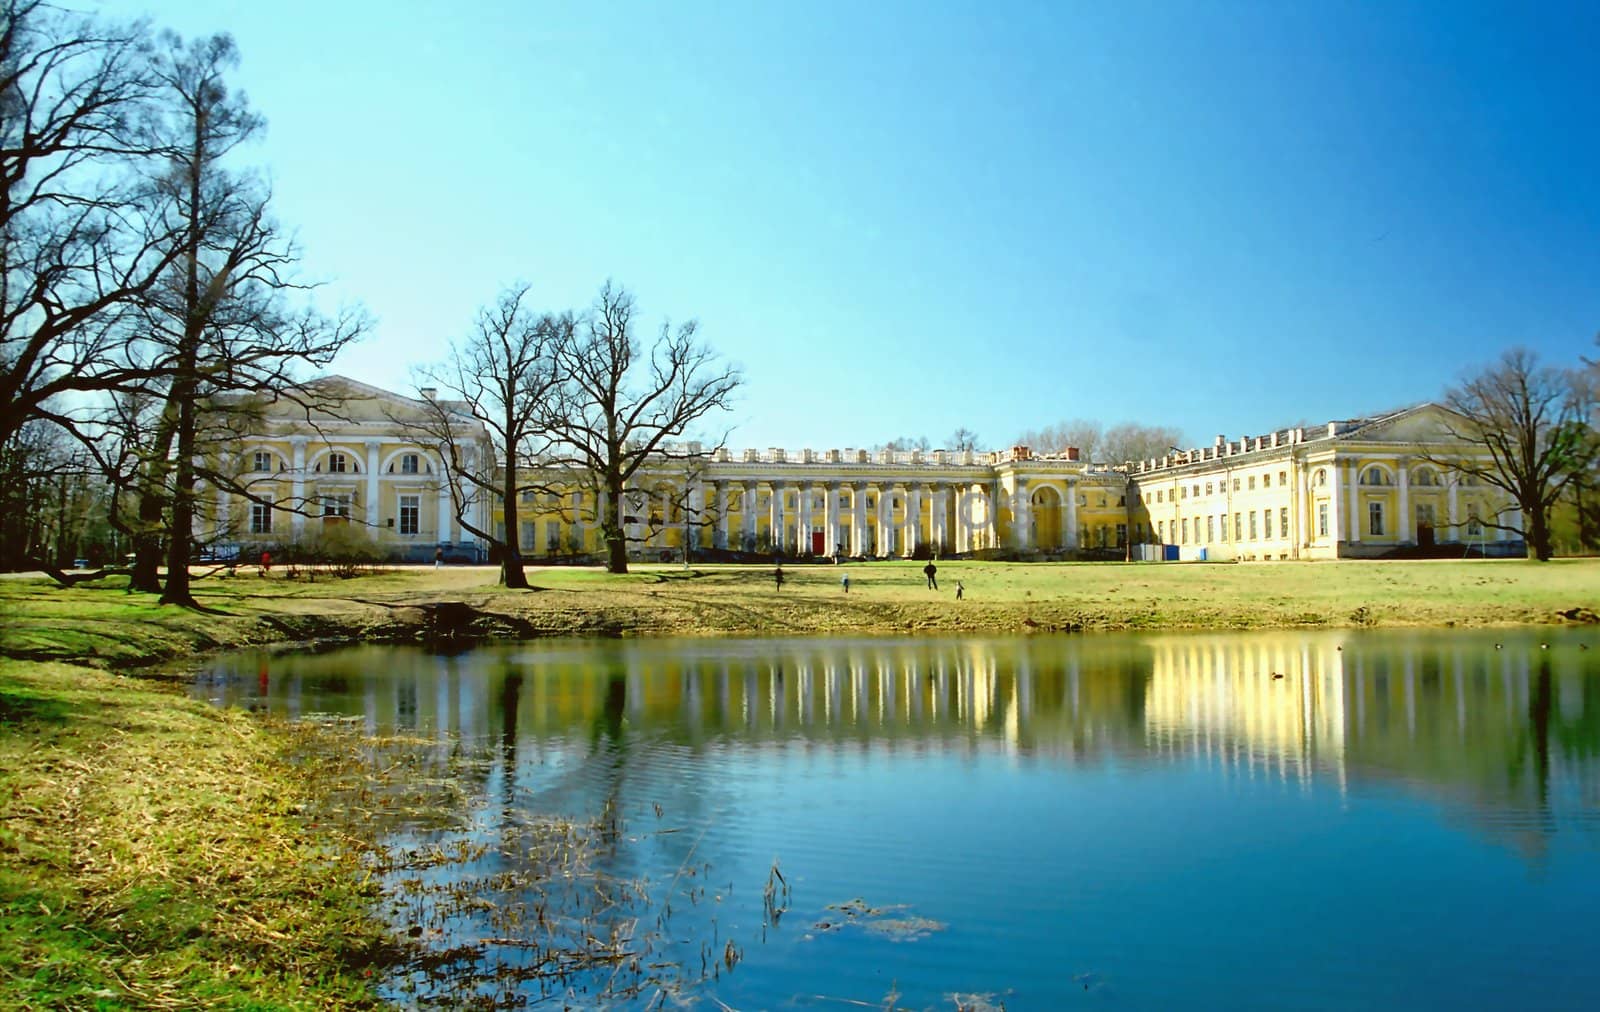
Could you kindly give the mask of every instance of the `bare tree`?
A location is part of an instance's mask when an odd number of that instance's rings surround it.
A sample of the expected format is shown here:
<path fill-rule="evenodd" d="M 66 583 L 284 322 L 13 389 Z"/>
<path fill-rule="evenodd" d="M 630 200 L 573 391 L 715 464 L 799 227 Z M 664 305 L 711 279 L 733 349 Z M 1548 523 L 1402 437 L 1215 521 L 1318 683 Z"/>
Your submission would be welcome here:
<path fill-rule="evenodd" d="M 1523 515 L 1523 534 L 1531 556 L 1543 562 L 1552 557 L 1549 511 L 1577 474 L 1592 466 L 1600 449 L 1589 430 L 1588 403 L 1582 395 L 1579 377 L 1571 370 L 1540 366 L 1536 355 L 1523 347 L 1506 351 L 1496 363 L 1471 376 L 1446 392 L 1443 404 L 1459 417 L 1448 423 L 1450 435 L 1486 450 L 1486 459 L 1428 458 L 1434 463 L 1505 491 Z M 1517 530 L 1498 518 L 1486 524 L 1501 530 Z"/>
<path fill-rule="evenodd" d="M 691 320 L 675 329 L 665 322 L 647 353 L 634 333 L 635 302 L 629 291 L 608 281 L 576 330 L 574 339 L 557 349 L 557 367 L 562 383 L 542 426 L 559 448 L 558 466 L 591 475 L 607 506 L 600 518 L 609 572 L 627 572 L 628 552 L 625 493 L 629 483 L 646 465 L 701 460 L 725 441 L 720 438 L 695 449 L 678 444 L 697 424 L 728 407 L 743 378 L 739 368 L 724 364 L 708 346 L 697 339 L 697 324 Z"/>
<path fill-rule="evenodd" d="M 524 466 L 544 462 L 550 456 L 551 438 L 543 427 L 557 392 L 557 355 L 573 341 L 575 323 L 571 314 L 538 313 L 528 306 L 529 285 L 521 284 L 501 292 L 494 305 L 480 310 L 469 335 L 452 346 L 447 362 L 421 372 L 425 382 L 444 391 L 445 396 L 424 396 L 418 417 L 398 420 L 442 448 L 447 464 L 447 478 L 455 516 L 462 527 L 491 545 L 501 560 L 501 583 L 510 588 L 527 589 L 519 530 L 519 503 L 522 493 L 546 489 L 543 484 L 522 481 Z M 465 445 L 468 428 L 461 423 L 476 420 L 488 429 L 500 466 Z M 475 505 L 496 500 L 502 508 L 503 533 L 475 522 Z"/>
<path fill-rule="evenodd" d="M 932 441 L 925 435 L 917 436 L 898 436 L 877 445 L 872 449 L 877 450 L 887 450 L 895 452 L 902 452 L 919 450 L 926 452 L 932 448 Z"/>
<path fill-rule="evenodd" d="M 1144 425 L 1132 422 L 1124 422 L 1106 429 L 1097 459 L 1114 464 L 1162 456 L 1182 441 L 1182 431 L 1176 427 Z"/>
<path fill-rule="evenodd" d="M 1033 452 L 1043 454 L 1058 454 L 1077 447 L 1083 459 L 1093 459 L 1102 438 L 1102 427 L 1098 421 L 1079 418 L 1063 421 L 1034 430 L 1026 430 L 1017 437 L 1018 445 L 1028 446 Z"/>
<path fill-rule="evenodd" d="M 948 448 L 955 452 L 974 451 L 979 449 L 979 436 L 973 431 L 963 426 L 956 429 L 948 438 Z"/>
<path fill-rule="evenodd" d="M 160 219 L 143 214 L 135 173 L 151 153 L 140 127 L 156 87 L 148 59 L 148 35 L 142 25 L 109 26 L 36 0 L 0 0 L 0 443 L 31 419 L 73 411 L 79 405 L 60 402 L 73 395 L 120 389 L 140 381 L 127 367 L 128 332 L 122 325 L 135 300 L 153 286 L 180 251 Z"/>

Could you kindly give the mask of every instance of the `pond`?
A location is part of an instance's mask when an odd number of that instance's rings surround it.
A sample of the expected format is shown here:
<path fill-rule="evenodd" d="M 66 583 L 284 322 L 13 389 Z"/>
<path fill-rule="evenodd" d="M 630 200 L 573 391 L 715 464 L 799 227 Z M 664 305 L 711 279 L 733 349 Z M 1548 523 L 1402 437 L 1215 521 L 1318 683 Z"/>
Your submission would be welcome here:
<path fill-rule="evenodd" d="M 412 1003 L 435 997 L 602 1005 L 702 1003 L 709 1007 L 1128 1008 L 1593 1007 L 1600 993 L 1593 924 L 1600 902 L 1600 635 L 1586 629 L 1045 637 L 981 640 L 552 641 L 487 646 L 450 657 L 407 648 L 362 648 L 312 655 L 233 655 L 201 674 L 194 691 L 205 698 L 387 735 L 410 781 L 441 786 L 435 812 L 396 811 L 385 832 L 410 859 L 383 869 L 397 926 L 446 953 L 394 982 L 394 995 Z"/>

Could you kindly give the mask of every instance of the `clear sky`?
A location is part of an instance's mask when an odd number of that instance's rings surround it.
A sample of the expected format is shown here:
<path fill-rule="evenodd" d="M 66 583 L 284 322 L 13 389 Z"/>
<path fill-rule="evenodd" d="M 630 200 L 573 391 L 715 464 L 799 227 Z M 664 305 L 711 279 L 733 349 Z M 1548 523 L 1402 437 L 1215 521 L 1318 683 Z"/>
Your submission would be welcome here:
<path fill-rule="evenodd" d="M 1594 351 L 1600 306 L 1600 4 L 1313 2 L 571 4 L 338 0 L 107 0 L 103 12 L 146 15 L 185 34 L 231 31 L 244 56 L 237 78 L 270 128 L 251 156 L 271 174 L 279 219 L 299 230 L 307 276 L 326 280 L 329 299 L 363 302 L 378 321 L 370 337 L 339 360 L 337 370 L 390 389 L 413 390 L 410 366 L 434 360 L 505 283 L 527 279 L 543 308 L 585 307 L 608 276 L 633 289 L 649 326 L 697 317 L 704 337 L 747 372 L 732 445 L 827 448 L 972 427 L 986 446 L 1008 445 L 1020 430 L 1075 416 L 1178 425 L 1193 443 L 1389 409 L 1434 397 L 1463 371 L 1521 343 L 1562 364 Z"/>

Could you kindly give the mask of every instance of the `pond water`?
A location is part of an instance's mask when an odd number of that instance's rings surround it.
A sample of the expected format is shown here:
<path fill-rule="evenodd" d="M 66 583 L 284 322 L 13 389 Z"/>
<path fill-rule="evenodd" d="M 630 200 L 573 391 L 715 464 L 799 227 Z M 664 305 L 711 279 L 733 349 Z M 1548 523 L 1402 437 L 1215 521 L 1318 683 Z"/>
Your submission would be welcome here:
<path fill-rule="evenodd" d="M 459 856 L 388 871 L 397 922 L 499 971 L 450 980 L 417 972 L 394 986 L 408 1000 L 476 987 L 486 999 L 751 1008 L 798 1007 L 1217 1008 L 1482 1007 L 1591 1008 L 1600 1002 L 1600 634 L 1585 630 L 1111 636 L 976 640 L 554 641 L 488 646 L 450 657 L 407 648 L 363 648 L 306 656 L 226 657 L 196 681 L 197 695 L 290 716 L 339 715 L 370 734 L 401 735 L 419 783 L 456 771 L 449 820 L 397 817 L 389 832 L 416 854 L 437 843 Z M 556 973 L 544 932 L 598 938 L 617 958 Z M 461 885 L 448 901 L 419 886 Z"/>

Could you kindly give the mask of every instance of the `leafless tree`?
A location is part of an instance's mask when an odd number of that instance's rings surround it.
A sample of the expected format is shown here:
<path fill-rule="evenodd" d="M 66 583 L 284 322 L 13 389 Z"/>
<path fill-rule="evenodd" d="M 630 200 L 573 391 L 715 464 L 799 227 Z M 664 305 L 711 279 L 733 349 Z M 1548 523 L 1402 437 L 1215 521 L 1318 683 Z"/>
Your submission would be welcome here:
<path fill-rule="evenodd" d="M 542 426 L 557 448 L 557 465 L 573 472 L 591 474 L 607 504 L 599 522 L 607 548 L 607 569 L 614 573 L 627 572 L 628 558 L 625 489 L 642 468 L 677 461 L 687 464 L 706 457 L 726 439 L 703 442 L 698 448 L 680 443 L 699 423 L 728 408 L 743 379 L 739 368 L 724 364 L 709 346 L 697 339 L 697 323 L 690 321 L 674 329 L 666 322 L 646 352 L 635 332 L 635 301 L 627 290 L 608 281 L 568 342 L 557 348 L 557 371 L 561 381 Z"/>
<path fill-rule="evenodd" d="M 398 419 L 442 449 L 447 462 L 447 478 L 454 511 L 461 526 L 494 547 L 501 563 L 501 583 L 510 588 L 528 588 L 520 541 L 519 502 L 523 493 L 546 490 L 545 483 L 524 481 L 528 466 L 545 462 L 551 454 L 551 435 L 543 428 L 557 394 L 557 355 L 574 340 L 575 321 L 570 313 L 540 313 L 528 306 L 530 286 L 521 284 L 503 291 L 492 306 L 481 309 L 468 336 L 453 345 L 446 363 L 422 371 L 423 381 L 443 393 L 421 399 L 421 413 L 413 419 Z M 475 421 L 488 428 L 493 446 L 488 460 L 465 444 L 466 422 Z M 474 522 L 476 504 L 495 501 L 501 505 L 504 532 Z"/>
<path fill-rule="evenodd" d="M 157 87 L 148 57 L 149 36 L 142 25 L 113 26 L 33 0 L 0 0 L 0 443 L 33 418 L 63 416 L 81 406 L 74 396 L 120 389 L 141 382 L 126 360 L 128 337 L 125 317 L 180 253 L 163 220 L 144 214 L 136 179 L 152 153 L 141 128 Z"/>
<path fill-rule="evenodd" d="M 948 438 L 948 449 L 957 452 L 974 451 L 979 449 L 979 437 L 975 432 L 963 426 L 956 429 Z"/>
<path fill-rule="evenodd" d="M 1131 422 L 1124 422 L 1106 429 L 1097 459 L 1114 464 L 1162 456 L 1182 441 L 1182 431 L 1175 427 L 1147 425 Z"/>
<path fill-rule="evenodd" d="M 1017 444 L 1027 446 L 1036 454 L 1059 454 L 1076 447 L 1084 460 L 1093 459 L 1102 438 L 1102 427 L 1098 421 L 1078 418 L 1022 432 L 1017 438 Z"/>
<path fill-rule="evenodd" d="M 877 445 L 872 449 L 877 450 L 886 450 L 896 452 L 914 451 L 918 450 L 926 452 L 932 448 L 932 441 L 925 435 L 917 436 L 898 436 Z"/>
<path fill-rule="evenodd" d="M 1553 556 L 1549 522 L 1550 510 L 1576 476 L 1592 466 L 1600 449 L 1589 430 L 1589 407 L 1578 376 L 1571 370 L 1539 365 L 1537 356 L 1526 348 L 1515 348 L 1504 353 L 1497 362 L 1463 380 L 1444 394 L 1444 405 L 1458 416 L 1447 423 L 1451 435 L 1486 450 L 1486 460 L 1428 457 L 1441 468 L 1453 470 L 1507 493 L 1523 515 L 1523 534 L 1531 556 L 1544 562 Z M 1485 523 L 1500 530 L 1517 529 L 1498 518 Z"/>

